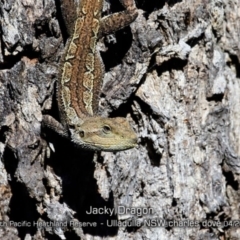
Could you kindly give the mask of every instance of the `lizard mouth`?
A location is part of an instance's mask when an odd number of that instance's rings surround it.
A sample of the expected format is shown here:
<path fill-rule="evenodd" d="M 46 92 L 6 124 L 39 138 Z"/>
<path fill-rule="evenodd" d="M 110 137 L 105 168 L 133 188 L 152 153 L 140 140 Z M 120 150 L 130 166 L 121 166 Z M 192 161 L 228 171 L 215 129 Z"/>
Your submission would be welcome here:
<path fill-rule="evenodd" d="M 108 144 L 100 143 L 102 144 L 98 143 L 95 143 L 87 141 L 85 143 L 88 145 L 95 146 L 96 148 L 100 148 L 104 147 L 106 149 L 102 150 L 105 151 L 109 150 L 110 151 L 114 151 L 114 149 L 117 151 L 121 150 L 125 150 L 136 147 L 137 145 L 137 139 L 131 139 L 130 141 L 126 143 L 121 146 L 121 145 Z M 120 150 L 120 146 L 122 147 Z"/>

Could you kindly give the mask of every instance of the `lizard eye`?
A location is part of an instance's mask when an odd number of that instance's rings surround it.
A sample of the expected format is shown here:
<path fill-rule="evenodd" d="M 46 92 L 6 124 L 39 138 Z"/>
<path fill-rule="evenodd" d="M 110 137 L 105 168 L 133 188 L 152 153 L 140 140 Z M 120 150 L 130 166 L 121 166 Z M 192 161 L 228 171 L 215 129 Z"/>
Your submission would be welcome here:
<path fill-rule="evenodd" d="M 107 125 L 104 125 L 103 128 L 103 132 L 105 133 L 109 133 L 111 131 L 111 127 Z"/>
<path fill-rule="evenodd" d="M 79 134 L 82 139 L 84 136 L 84 131 L 80 131 Z"/>

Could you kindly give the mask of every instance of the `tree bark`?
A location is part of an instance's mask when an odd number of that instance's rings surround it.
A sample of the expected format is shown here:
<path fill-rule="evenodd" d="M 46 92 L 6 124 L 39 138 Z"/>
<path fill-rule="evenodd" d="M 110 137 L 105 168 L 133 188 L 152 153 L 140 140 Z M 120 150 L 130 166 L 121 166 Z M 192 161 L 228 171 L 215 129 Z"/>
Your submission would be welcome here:
<path fill-rule="evenodd" d="M 0 170 L 0 239 L 7 239 L 157 239 L 240 239 L 239 215 L 240 133 L 240 24 L 240 2 L 236 0 L 190 1 L 137 1 L 139 16 L 130 26 L 99 40 L 98 47 L 100 49 L 106 70 L 100 104 L 100 115 L 112 117 L 119 116 L 127 118 L 138 135 L 138 147 L 127 151 L 112 153 L 103 152 L 96 154 L 79 149 L 68 140 L 41 125 L 42 115 L 48 113 L 58 119 L 55 84 L 57 80 L 61 58 L 67 38 L 66 21 L 71 21 L 78 1 L 73 0 L 65 7 L 66 0 L 33 1 L 29 0 L 3 0 L 0 4 L 1 39 L 0 44 L 0 149 L 1 156 Z M 105 2 L 103 15 L 123 9 L 118 1 Z M 93 208 L 97 210 L 104 209 L 105 213 L 87 214 Z M 117 210 L 112 214 L 108 211 L 114 208 Z M 128 210 L 127 214 L 121 214 L 123 209 Z"/>

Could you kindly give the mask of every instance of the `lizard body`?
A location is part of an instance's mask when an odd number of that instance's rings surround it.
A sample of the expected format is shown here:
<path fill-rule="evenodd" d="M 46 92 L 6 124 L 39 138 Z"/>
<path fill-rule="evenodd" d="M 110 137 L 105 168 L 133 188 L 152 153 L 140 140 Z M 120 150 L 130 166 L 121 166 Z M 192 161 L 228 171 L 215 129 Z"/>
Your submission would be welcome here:
<path fill-rule="evenodd" d="M 96 49 L 97 39 L 104 34 L 115 31 L 131 23 L 137 16 L 136 8 L 133 0 L 122 0 L 123 4 L 128 10 L 102 18 L 101 15 L 103 4 L 103 0 L 81 0 L 77 11 L 76 18 L 72 32 L 67 44 L 65 52 L 62 59 L 62 64 L 60 76 L 58 82 L 58 106 L 60 114 L 61 124 L 50 116 L 44 116 L 44 120 L 45 124 L 53 128 L 61 134 L 70 137 L 72 141 L 81 147 L 91 150 L 104 151 L 112 151 L 125 150 L 136 146 L 137 138 L 126 119 L 122 118 L 104 118 L 97 115 L 100 92 L 104 75 L 104 68 L 99 53 Z"/>

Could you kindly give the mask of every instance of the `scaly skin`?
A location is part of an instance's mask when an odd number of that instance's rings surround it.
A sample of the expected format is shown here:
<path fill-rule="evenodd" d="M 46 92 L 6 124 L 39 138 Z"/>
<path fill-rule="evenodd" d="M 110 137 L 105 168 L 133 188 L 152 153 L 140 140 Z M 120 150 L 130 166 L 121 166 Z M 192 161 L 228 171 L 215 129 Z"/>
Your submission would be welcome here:
<path fill-rule="evenodd" d="M 123 5 L 128 9 L 123 12 L 114 14 L 101 19 L 101 13 L 103 5 L 103 0 L 80 0 L 80 6 L 77 10 L 76 19 L 74 24 L 74 28 L 66 46 L 66 50 L 62 60 L 61 76 L 59 77 L 58 88 L 58 102 L 61 120 L 61 124 L 57 123 L 48 116 L 44 118 L 45 123 L 59 132 L 71 138 L 73 142 L 83 148 L 96 151 L 117 151 L 124 150 L 135 147 L 138 139 L 125 118 L 104 118 L 96 115 L 98 108 L 100 91 L 104 74 L 104 70 L 100 55 L 96 49 L 98 37 L 104 34 L 115 31 L 131 23 L 137 16 L 134 0 L 122 0 Z"/>

